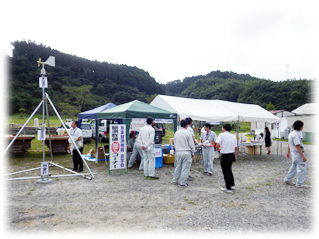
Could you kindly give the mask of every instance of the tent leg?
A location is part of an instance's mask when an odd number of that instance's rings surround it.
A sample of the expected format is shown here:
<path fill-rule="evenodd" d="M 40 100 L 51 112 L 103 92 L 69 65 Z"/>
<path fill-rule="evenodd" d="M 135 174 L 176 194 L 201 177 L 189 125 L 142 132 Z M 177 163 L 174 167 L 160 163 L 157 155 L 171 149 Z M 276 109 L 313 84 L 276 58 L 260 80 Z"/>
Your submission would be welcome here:
<path fill-rule="evenodd" d="M 236 132 L 237 146 L 237 151 L 235 156 L 237 160 L 238 158 L 238 153 L 239 139 L 239 120 L 238 118 L 236 125 Z"/>

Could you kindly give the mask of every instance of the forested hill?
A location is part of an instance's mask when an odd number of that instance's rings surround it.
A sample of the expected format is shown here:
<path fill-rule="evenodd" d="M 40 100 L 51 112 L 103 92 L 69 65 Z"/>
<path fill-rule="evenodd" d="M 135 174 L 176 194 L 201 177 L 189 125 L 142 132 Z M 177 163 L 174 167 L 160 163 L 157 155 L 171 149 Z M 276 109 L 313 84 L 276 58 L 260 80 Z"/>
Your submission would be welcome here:
<path fill-rule="evenodd" d="M 311 101 L 313 93 L 313 80 L 300 79 L 277 82 L 253 77 L 247 74 L 238 74 L 231 72 L 214 71 L 206 75 L 187 77 L 182 81 L 177 80 L 164 84 L 160 84 L 144 70 L 133 67 L 89 60 L 60 52 L 49 47 L 29 41 L 17 41 L 12 44 L 14 48 L 12 56 L 9 60 L 10 72 L 10 91 L 9 95 L 10 113 L 32 113 L 42 98 L 42 91 L 39 85 L 40 67 L 36 66 L 39 58 L 44 61 L 50 56 L 55 56 L 56 67 L 46 66 L 46 70 L 49 86 L 46 90 L 54 104 L 62 116 L 75 116 L 79 113 L 110 102 L 121 104 L 137 99 L 149 103 L 158 94 L 163 94 L 202 99 L 217 99 L 235 102 L 252 103 L 268 109 L 283 109 L 291 111 L 302 105 Z"/>
<path fill-rule="evenodd" d="M 289 80 L 278 82 L 253 77 L 247 74 L 238 74 L 231 72 L 226 72 L 214 71 L 206 75 L 187 77 L 182 81 L 178 80 L 172 81 L 163 86 L 165 89 L 167 95 L 178 96 L 190 98 L 205 99 L 217 99 L 235 102 L 257 104 L 264 108 L 283 109 L 291 111 L 304 104 L 312 101 L 313 91 L 313 80 L 302 79 L 298 80 Z"/>
<path fill-rule="evenodd" d="M 63 53 L 40 44 L 40 45 L 30 41 L 17 41 L 11 44 L 14 46 L 12 57 L 9 61 L 10 70 L 11 72 L 9 101 L 11 105 L 10 109 L 11 113 L 32 113 L 41 100 L 42 96 L 42 91 L 39 87 L 40 68 L 37 64 L 38 59 L 42 58 L 43 63 L 50 56 L 55 56 L 56 67 L 46 66 L 45 65 L 49 86 L 46 90 L 54 104 L 61 112 L 67 115 L 72 111 L 75 115 L 79 112 L 88 110 L 110 102 L 117 104 L 125 103 L 136 99 L 146 102 L 151 95 L 158 94 L 165 94 L 164 90 L 160 84 L 144 70 L 124 65 L 111 64 L 106 62 L 91 61 L 86 59 Z"/>

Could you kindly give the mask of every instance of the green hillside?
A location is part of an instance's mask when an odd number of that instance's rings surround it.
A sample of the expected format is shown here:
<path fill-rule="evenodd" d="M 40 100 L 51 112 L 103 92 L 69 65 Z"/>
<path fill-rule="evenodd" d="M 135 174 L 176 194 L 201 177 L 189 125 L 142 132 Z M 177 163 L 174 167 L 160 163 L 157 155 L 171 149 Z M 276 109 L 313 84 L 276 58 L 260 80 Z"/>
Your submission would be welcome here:
<path fill-rule="evenodd" d="M 61 114 L 70 116 L 110 102 L 121 104 L 137 99 L 148 103 L 158 94 L 164 94 L 189 98 L 208 99 L 217 99 L 235 102 L 250 103 L 257 104 L 264 108 L 283 109 L 290 111 L 304 104 L 312 101 L 314 80 L 302 79 L 293 79 L 279 82 L 253 77 L 247 74 L 239 74 L 232 72 L 213 71 L 206 75 L 186 77 L 182 80 L 171 81 L 166 84 L 160 84 L 144 70 L 136 67 L 93 61 L 60 52 L 49 47 L 29 41 L 16 41 L 12 43 L 14 48 L 12 56 L 9 60 L 10 77 L 9 82 L 9 92 L 10 114 L 25 113 L 31 113 L 40 102 L 42 96 L 38 81 L 40 74 L 40 67 L 36 66 L 39 58 L 44 61 L 50 56 L 55 56 L 56 62 L 56 67 L 46 67 L 49 86 L 46 90 L 54 104 Z"/>
<path fill-rule="evenodd" d="M 185 78 L 183 81 L 177 80 L 169 82 L 165 85 L 163 85 L 168 95 L 186 97 L 186 98 L 209 99 L 217 99 L 235 102 L 257 104 L 265 108 L 267 104 L 271 103 L 275 109 L 284 109 L 290 111 L 295 109 L 303 104 L 311 102 L 313 97 L 313 80 L 302 79 L 296 80 L 296 79 L 278 82 L 253 77 L 247 74 L 238 74 L 231 72 L 226 72 L 214 71 L 204 76 L 203 75 Z"/>
<path fill-rule="evenodd" d="M 156 94 L 165 94 L 164 90 L 160 84 L 144 70 L 124 65 L 111 64 L 106 62 L 91 61 L 86 59 L 59 52 L 43 45 L 38 45 L 32 42 L 18 41 L 12 43 L 14 48 L 12 56 L 9 60 L 10 74 L 11 79 L 9 80 L 10 90 L 9 98 L 11 114 L 22 112 L 31 113 L 39 103 L 42 96 L 38 81 L 40 74 L 40 67 L 37 66 L 37 62 L 40 57 L 44 61 L 50 56 L 55 56 L 56 66 L 54 67 L 46 66 L 46 70 L 49 86 L 46 91 L 57 108 L 61 111 L 72 111 L 76 112 L 83 111 L 111 102 L 118 104 L 125 103 L 129 101 L 137 99 L 146 102 L 147 97 Z"/>

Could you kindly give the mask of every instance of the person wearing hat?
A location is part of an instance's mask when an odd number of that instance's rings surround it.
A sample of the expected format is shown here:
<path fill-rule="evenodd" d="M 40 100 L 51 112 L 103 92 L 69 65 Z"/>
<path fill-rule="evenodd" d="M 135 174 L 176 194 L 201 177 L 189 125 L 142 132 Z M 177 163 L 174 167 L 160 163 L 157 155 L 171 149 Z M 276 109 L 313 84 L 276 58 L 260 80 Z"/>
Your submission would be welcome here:
<path fill-rule="evenodd" d="M 152 117 L 148 117 L 146 121 L 147 125 L 141 128 L 139 135 L 137 139 L 138 144 L 141 146 L 143 154 L 144 160 L 144 178 L 147 179 L 160 179 L 157 177 L 155 177 L 155 150 L 154 146 L 155 140 L 154 142 L 155 136 L 155 129 L 153 128 L 154 124 L 154 120 Z"/>

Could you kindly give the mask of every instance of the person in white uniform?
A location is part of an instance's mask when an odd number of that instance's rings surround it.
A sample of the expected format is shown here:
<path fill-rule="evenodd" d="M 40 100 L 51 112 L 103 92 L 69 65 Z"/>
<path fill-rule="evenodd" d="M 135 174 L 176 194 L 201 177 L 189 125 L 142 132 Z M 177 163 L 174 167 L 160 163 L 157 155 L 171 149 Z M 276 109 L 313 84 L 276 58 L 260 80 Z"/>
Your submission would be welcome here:
<path fill-rule="evenodd" d="M 144 178 L 147 179 L 160 179 L 157 177 L 155 177 L 155 150 L 154 146 L 155 140 L 154 142 L 155 136 L 155 129 L 153 128 L 154 124 L 154 120 L 152 117 L 148 117 L 147 120 L 147 125 L 141 128 L 137 141 L 143 151 L 144 163 Z"/>
<path fill-rule="evenodd" d="M 181 128 L 177 131 L 176 131 L 174 135 L 175 157 L 176 167 L 174 173 L 173 184 L 178 185 L 179 178 L 180 180 L 180 185 L 183 186 L 188 186 L 187 181 L 188 176 L 191 165 L 191 159 L 194 157 L 195 147 L 193 139 L 189 131 L 187 131 L 188 123 L 186 120 L 182 120 L 181 123 Z"/>
<path fill-rule="evenodd" d="M 222 171 L 223 173 L 226 186 L 225 188 L 220 188 L 224 192 L 231 193 L 235 188 L 234 177 L 232 171 L 232 163 L 236 161 L 235 156 L 237 153 L 237 141 L 235 136 L 230 133 L 230 132 L 232 128 L 230 124 L 224 124 L 222 128 L 222 133 L 218 135 L 216 142 L 217 144 L 216 148 L 222 154 L 220 159 Z"/>
<path fill-rule="evenodd" d="M 200 140 L 203 146 L 202 153 L 203 153 L 204 165 L 204 174 L 207 175 L 212 176 L 213 167 L 214 153 L 214 147 L 210 145 L 214 145 L 217 138 L 217 136 L 215 132 L 211 131 L 211 125 L 208 123 L 207 122 L 204 126 L 205 131 L 201 134 Z"/>
<path fill-rule="evenodd" d="M 188 123 L 188 124 L 186 128 L 190 133 L 194 142 L 195 145 L 195 140 L 194 131 L 191 126 L 192 122 L 192 118 L 188 117 L 185 119 Z M 190 176 L 190 171 L 189 172 L 188 176 L 187 181 L 193 181 L 193 177 Z M 192 165 L 192 162 L 193 158 L 190 158 L 190 165 L 191 163 Z M 191 168 L 191 164 L 190 166 L 189 169 L 190 170 Z"/>
<path fill-rule="evenodd" d="M 70 134 L 72 138 L 79 150 L 82 155 L 83 149 L 83 142 L 82 131 L 79 127 L 78 129 L 78 121 L 72 121 L 71 125 L 71 129 Z M 73 158 L 73 163 L 74 165 L 72 170 L 74 171 L 79 170 L 79 172 L 83 171 L 83 161 L 81 155 L 80 156 L 75 146 L 72 142 L 71 138 L 68 139 L 69 145 L 68 149 L 71 153 Z"/>
<path fill-rule="evenodd" d="M 144 158 L 143 151 L 137 139 L 138 138 L 138 134 L 137 137 L 133 145 L 132 155 L 131 156 L 129 161 L 128 168 L 132 167 L 134 162 L 135 162 L 138 154 L 140 155 L 141 161 L 139 166 L 139 170 L 143 170 L 144 166 L 144 160 L 143 160 Z"/>
<path fill-rule="evenodd" d="M 309 188 L 309 186 L 304 184 L 306 174 L 307 166 L 307 160 L 303 153 L 303 145 L 300 133 L 302 130 L 304 125 L 302 121 L 296 120 L 293 125 L 294 131 L 290 132 L 289 136 L 288 137 L 288 149 L 287 158 L 292 157 L 292 164 L 284 180 L 285 183 L 290 185 L 294 185 L 299 188 Z M 292 180 L 295 176 L 297 173 L 297 181 L 296 183 L 292 182 Z"/>

